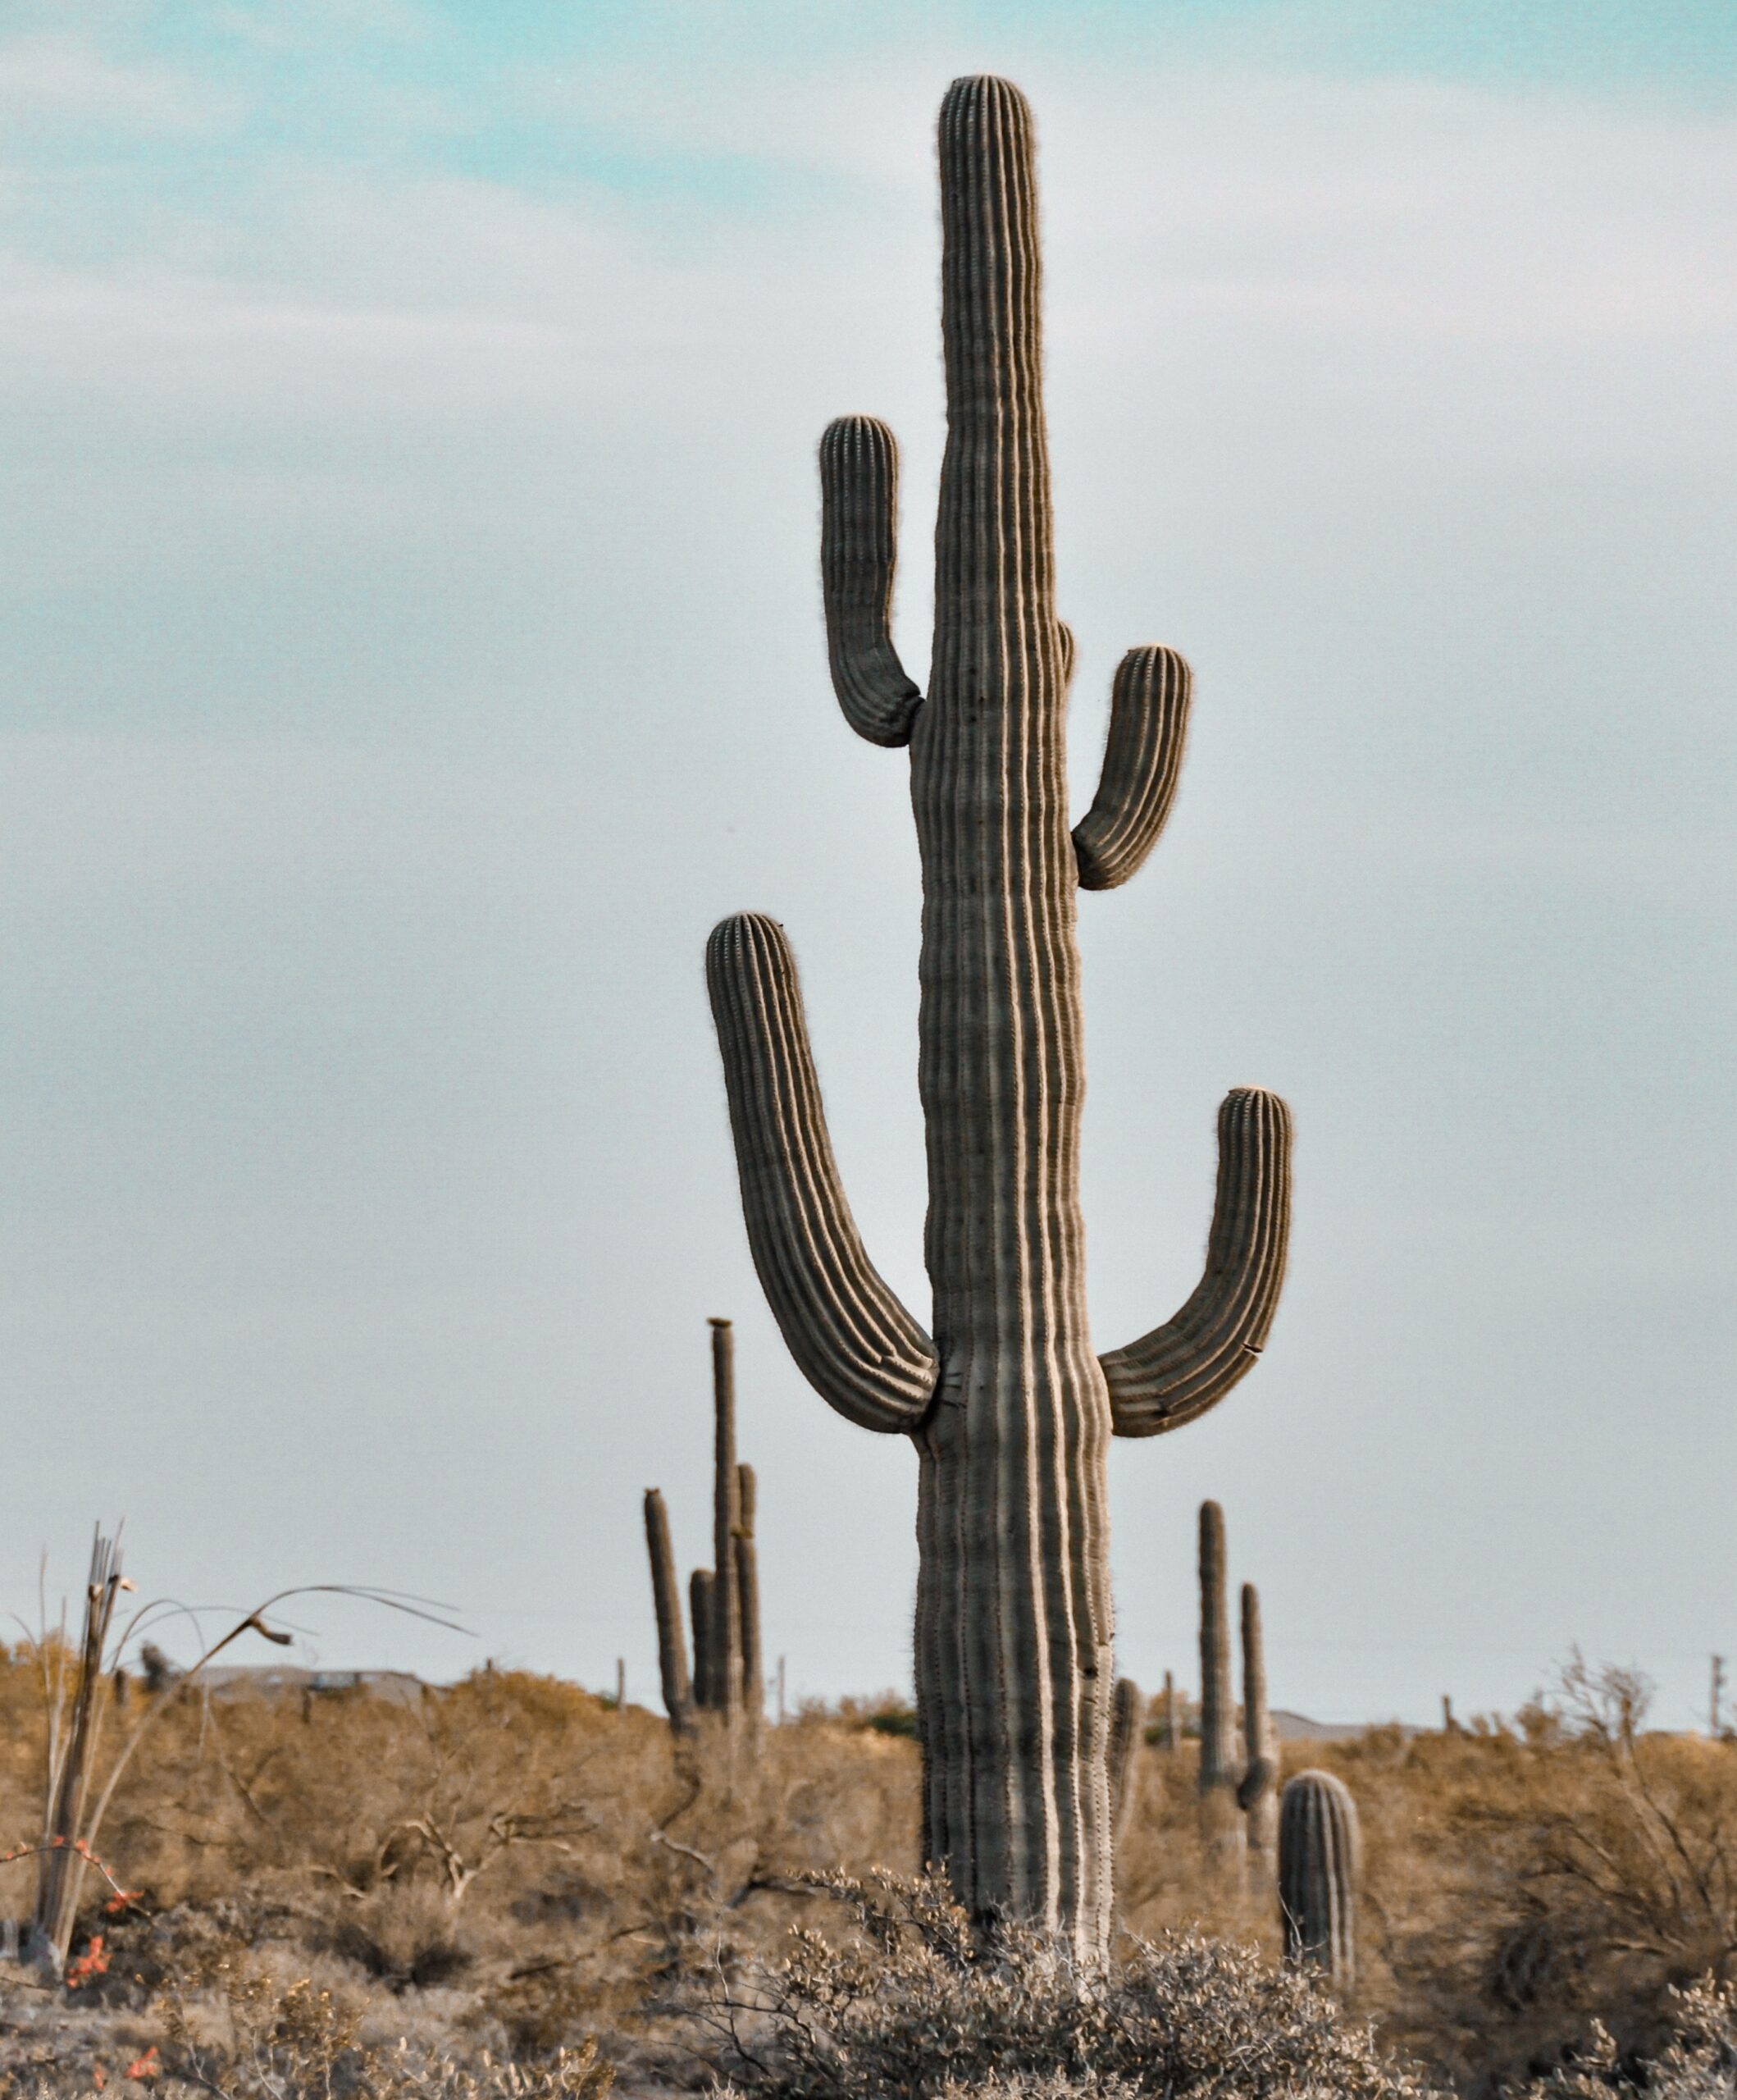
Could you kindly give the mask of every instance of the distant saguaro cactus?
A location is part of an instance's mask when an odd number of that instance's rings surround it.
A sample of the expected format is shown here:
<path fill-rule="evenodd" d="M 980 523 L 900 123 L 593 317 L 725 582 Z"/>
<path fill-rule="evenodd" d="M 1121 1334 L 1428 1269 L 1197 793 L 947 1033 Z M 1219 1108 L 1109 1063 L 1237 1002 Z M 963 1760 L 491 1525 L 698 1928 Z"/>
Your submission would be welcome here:
<path fill-rule="evenodd" d="M 1197 1778 L 1201 1833 L 1220 1865 L 1240 1865 L 1245 1852 L 1246 1836 L 1237 1797 L 1242 1764 L 1235 1751 L 1236 1714 L 1233 1689 L 1226 1580 L 1225 1527 L 1221 1505 L 1210 1499 L 1200 1506 L 1198 1525 L 1198 1569 L 1200 1591 L 1200 1752 Z"/>
<path fill-rule="evenodd" d="M 758 1718 L 764 1705 L 757 1564 L 754 1536 L 755 1490 L 754 1469 L 736 1461 L 733 1337 L 730 1321 L 715 1318 L 710 1322 L 713 1379 L 714 1568 L 695 1570 L 690 1578 L 689 1600 L 693 1624 L 694 1664 L 690 1680 L 672 1549 L 663 1495 L 654 1488 L 645 1495 L 645 1518 L 658 1629 L 660 1678 L 666 1711 L 678 1732 L 691 1728 L 695 1710 Z"/>
<path fill-rule="evenodd" d="M 825 1123 L 790 945 L 775 921 L 748 913 L 719 924 L 707 956 L 750 1241 L 762 1285 L 796 1362 L 830 1405 L 862 1427 L 911 1436 L 919 1454 L 915 1678 L 923 1761 L 923 1857 L 944 1865 L 962 1904 L 978 1920 L 1019 1917 L 1096 1960 L 1108 1942 L 1111 1864 L 1107 1755 L 1113 1668 L 1105 1488 L 1109 1435 L 1156 1436 L 1213 1407 L 1253 1364 L 1268 1335 L 1283 1269 L 1288 1214 L 1289 1113 L 1275 1095 L 1241 1088 L 1221 1107 L 1217 1202 L 1202 1281 L 1171 1321 L 1101 1358 L 1089 1342 L 1078 1176 L 1083 1069 L 1076 892 L 1113 888 L 1137 872 L 1160 833 L 1178 781 L 1189 696 L 1188 666 L 1167 647 L 1133 650 L 1116 673 L 1106 759 L 1092 810 L 1069 832 L 1065 715 L 1074 644 L 1056 614 L 1040 337 L 1038 235 L 1031 112 L 1007 81 L 980 75 L 955 81 L 940 112 L 942 308 L 948 429 L 937 523 L 934 637 L 928 696 L 905 674 L 891 637 L 898 463 L 891 432 L 862 415 L 836 421 L 821 441 L 822 573 L 833 685 L 850 724 L 873 743 L 907 746 L 923 884 L 918 1071 L 929 1165 L 926 1261 L 933 1290 L 932 1341 L 869 1262 L 844 1196 Z"/>
<path fill-rule="evenodd" d="M 1241 1593 L 1241 1628 L 1243 1673 L 1243 1726 L 1245 1764 L 1237 1796 L 1243 1810 L 1251 1868 L 1258 1874 L 1270 1877 L 1275 1869 L 1279 1811 L 1278 1787 L 1279 1764 L 1279 1739 L 1269 1710 L 1260 1600 L 1255 1585 L 1243 1584 Z"/>
<path fill-rule="evenodd" d="M 1142 1743 L 1147 1702 L 1137 1685 L 1129 1678 L 1117 1678 L 1114 1691 L 1109 1759 L 1109 1774 L 1112 1845 L 1119 1848 L 1131 1824 L 1138 1790 L 1138 1754 Z"/>
<path fill-rule="evenodd" d="M 1318 1969 L 1341 1989 L 1350 1988 L 1355 1976 L 1355 1895 L 1360 1856 L 1359 1823 L 1354 1800 L 1343 1783 L 1330 1773 L 1312 1769 L 1297 1774 L 1286 1784 L 1282 1796 L 1279 1840 L 1279 1895 L 1288 1961 Z"/>
<path fill-rule="evenodd" d="M 1173 1671 L 1166 1669 L 1160 1705 L 1162 1741 L 1165 1752 L 1174 1753 L 1179 1747 L 1181 1740 L 1179 1708 Z"/>

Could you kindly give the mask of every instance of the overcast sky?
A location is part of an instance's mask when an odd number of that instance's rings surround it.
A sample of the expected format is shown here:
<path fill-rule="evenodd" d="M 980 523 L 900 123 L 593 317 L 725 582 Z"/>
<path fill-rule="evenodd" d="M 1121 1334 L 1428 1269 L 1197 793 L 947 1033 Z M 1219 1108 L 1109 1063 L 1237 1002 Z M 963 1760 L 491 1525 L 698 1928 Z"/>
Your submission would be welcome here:
<path fill-rule="evenodd" d="M 1703 1717 L 1708 1650 L 1737 1651 L 1732 1258 L 1735 15 L 1720 0 L 1297 0 L 825 6 L 813 0 L 0 1 L 0 775 L 2 1373 L 11 1418 L 0 1602 L 33 1616 L 40 1550 L 55 1588 L 80 1581 L 91 1522 L 124 1515 L 142 1587 L 236 1606 L 295 1581 L 381 1582 L 456 1603 L 474 1639 L 335 1605 L 302 1611 L 309 1655 L 457 1674 L 488 1655 L 652 1696 L 655 1660 L 639 1497 L 664 1487 L 686 1565 L 707 1554 L 707 1315 L 738 1320 L 744 1451 L 760 1468 L 767 1648 L 813 1694 L 908 1684 L 914 1457 L 834 1418 L 788 1365 L 749 1265 L 700 966 L 708 927 L 745 906 L 782 918 L 800 956 L 837 1149 L 870 1249 L 918 1309 L 923 1185 L 914 1074 L 919 891 L 904 760 L 854 738 L 829 695 L 818 606 L 814 441 L 836 413 L 882 414 L 905 445 L 903 648 L 921 677 L 940 412 L 932 117 L 950 77 L 995 69 L 1023 84 L 1039 118 L 1061 609 L 1078 635 L 1074 780 L 1089 798 L 1115 661 L 1133 642 L 1174 643 L 1196 666 L 1196 731 L 1170 830 L 1134 885 L 1082 901 L 1089 1074 L 1085 1190 L 1096 1341 L 1109 1349 L 1169 1315 L 1197 1276 L 1211 1199 L 1215 1107 L 1233 1083 L 1280 1089 L 1297 1117 L 1294 1263 L 1261 1367 L 1210 1419 L 1111 1457 L 1122 1667 L 1194 1683 L 1194 1507 L 1224 1502 L 1233 1577 L 1262 1586 L 1275 1702 L 1341 1719 L 1516 1705 L 1574 1643 L 1655 1675 L 1665 1721 Z"/>

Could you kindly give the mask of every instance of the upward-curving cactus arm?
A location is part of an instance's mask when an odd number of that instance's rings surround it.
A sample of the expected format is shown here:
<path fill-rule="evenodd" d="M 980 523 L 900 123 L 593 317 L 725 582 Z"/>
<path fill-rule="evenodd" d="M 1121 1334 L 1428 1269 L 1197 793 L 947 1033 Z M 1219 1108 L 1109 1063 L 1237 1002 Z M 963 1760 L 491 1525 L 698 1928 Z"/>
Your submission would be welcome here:
<path fill-rule="evenodd" d="M 1261 1089 L 1235 1089 L 1220 1110 L 1217 1194 L 1204 1275 L 1192 1294 L 1171 1320 L 1131 1344 L 1102 1357 L 1115 1434 L 1135 1438 L 1162 1434 L 1192 1421 L 1215 1405 L 1252 1367 L 1271 1326 L 1283 1276 L 1289 1226 L 1291 1118 L 1283 1100 Z"/>
<path fill-rule="evenodd" d="M 823 501 L 822 579 L 829 653 L 835 691 L 850 725 L 869 742 L 890 748 L 906 745 L 923 696 L 903 669 L 891 637 L 891 611 L 896 547 L 897 447 L 891 430 L 873 418 L 854 416 L 837 419 L 827 429 L 819 448 Z"/>
<path fill-rule="evenodd" d="M 680 1732 L 691 1728 L 695 1701 L 686 1650 L 686 1637 L 667 1513 L 660 1491 L 647 1490 L 644 1500 L 644 1515 L 653 1586 L 662 1693 L 671 1725 Z"/>
<path fill-rule="evenodd" d="M 936 1387 L 938 1368 L 932 1344 L 868 1260 L 846 1199 L 832 1149 L 809 1043 L 795 962 L 781 927 L 761 914 L 741 914 L 721 922 L 707 945 L 707 975 L 724 1068 L 745 1221 L 757 1273 L 797 1366 L 831 1406 L 857 1425 L 883 1432 L 910 1432 L 920 1425 Z"/>
<path fill-rule="evenodd" d="M 1173 650 L 1154 646 L 1130 650 L 1118 667 L 1113 689 L 1111 718 L 1100 780 L 1091 810 L 1072 832 L 1082 888 L 1103 891 L 1124 883 L 1142 866 L 1162 829 L 1174 797 L 1183 762 L 1192 691 L 1192 674 L 1186 660 Z"/>

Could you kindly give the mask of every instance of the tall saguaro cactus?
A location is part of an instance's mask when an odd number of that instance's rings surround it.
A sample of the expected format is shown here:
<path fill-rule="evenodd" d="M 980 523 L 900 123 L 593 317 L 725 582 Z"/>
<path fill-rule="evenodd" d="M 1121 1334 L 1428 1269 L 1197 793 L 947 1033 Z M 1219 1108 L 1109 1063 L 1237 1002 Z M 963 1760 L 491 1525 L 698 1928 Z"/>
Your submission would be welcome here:
<path fill-rule="evenodd" d="M 904 672 L 889 629 L 896 540 L 896 447 L 884 425 L 863 416 L 834 422 L 821 441 L 822 573 L 833 685 L 850 724 L 873 743 L 907 747 L 923 881 L 918 1079 L 927 1132 L 932 1340 L 868 1261 L 844 1195 L 824 1121 L 791 953 L 781 928 L 758 914 L 728 918 L 713 933 L 707 956 L 750 1239 L 761 1281 L 795 1359 L 827 1403 L 859 1427 L 911 1436 L 919 1452 L 916 1683 L 924 1765 L 923 1847 L 974 1915 L 1032 1920 L 1095 1958 L 1106 1944 L 1111 1889 L 1106 1752 L 1113 1673 L 1105 1477 L 1109 1436 L 1156 1436 L 1210 1408 L 1251 1366 L 1269 1331 L 1283 1272 L 1288 1224 L 1289 1115 L 1273 1094 L 1239 1089 L 1220 1109 L 1218 1200 L 1202 1281 L 1171 1321 L 1101 1358 L 1089 1340 L 1078 1176 L 1083 1071 L 1075 893 L 1117 886 L 1142 865 L 1167 815 L 1178 777 L 1191 686 L 1188 665 L 1166 647 L 1134 649 L 1117 671 L 1103 774 L 1091 810 L 1069 831 L 1064 715 L 1074 647 L 1055 608 L 1049 472 L 1041 386 L 1040 277 L 1031 113 L 1009 82 L 982 75 L 955 82 L 939 118 L 947 431 L 936 539 L 936 622 L 927 696 Z"/>
<path fill-rule="evenodd" d="M 763 1705 L 757 1564 L 754 1535 L 755 1486 L 753 1468 L 736 1462 L 733 1332 L 730 1321 L 713 1317 L 711 1327 L 713 1402 L 713 1569 L 695 1569 L 689 1579 L 695 1661 L 690 1678 L 667 1513 L 660 1491 L 650 1489 L 645 1497 L 645 1518 L 658 1628 L 660 1674 L 666 1711 L 677 1732 L 690 1728 L 695 1709 L 728 1716 L 759 1715 Z"/>

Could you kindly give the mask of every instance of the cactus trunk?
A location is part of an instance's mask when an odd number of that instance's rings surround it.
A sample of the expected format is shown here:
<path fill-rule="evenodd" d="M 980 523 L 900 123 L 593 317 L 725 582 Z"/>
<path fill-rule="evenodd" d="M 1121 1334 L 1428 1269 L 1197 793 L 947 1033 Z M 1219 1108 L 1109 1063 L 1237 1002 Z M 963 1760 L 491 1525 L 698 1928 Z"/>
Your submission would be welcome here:
<path fill-rule="evenodd" d="M 1246 1835 L 1251 1870 L 1265 1880 L 1275 1871 L 1279 1813 L 1278 1783 L 1279 1758 L 1278 1740 L 1268 1704 L 1260 1596 L 1253 1584 L 1244 1584 L 1241 1594 L 1241 1624 L 1243 1672 L 1243 1725 L 1245 1768 L 1238 1796 L 1245 1815 Z"/>
<path fill-rule="evenodd" d="M 1239 1089 L 1221 1111 L 1219 1198 L 1202 1281 L 1174 1318 L 1119 1352 L 1095 1355 L 1087 1322 L 1078 1163 L 1083 1066 L 1074 893 L 1127 880 L 1151 848 L 1174 792 L 1189 699 L 1188 666 L 1169 649 L 1131 651 L 1117 673 L 1104 768 L 1094 806 L 1070 835 L 1066 813 L 1065 700 L 1073 645 L 1055 615 L 1046 438 L 1041 391 L 1040 270 L 1030 111 L 1010 83 L 985 75 L 955 81 L 940 113 L 943 320 L 948 430 L 936 536 L 936 617 L 928 696 L 904 673 L 889 629 L 896 541 L 896 448 L 883 425 L 857 416 L 832 424 L 822 442 L 823 575 L 834 687 L 851 726 L 875 743 L 908 746 L 923 885 L 918 1061 L 930 1186 L 925 1253 L 933 1293 L 932 1341 L 876 1272 L 856 1232 L 832 1156 L 789 947 L 772 920 L 742 914 L 715 929 L 707 956 L 750 1244 L 763 1285 L 796 1361 L 830 1404 L 861 1427 L 911 1436 L 919 1454 L 915 1677 L 923 1759 L 923 1850 L 977 1919 L 1032 1921 L 1092 1961 L 1106 1951 L 1110 1909 L 1110 1710 L 1113 1677 L 1105 1460 L 1110 1434 L 1159 1435 L 1211 1407 L 1249 1369 L 1270 1326 L 1283 1271 L 1288 1215 L 1288 1112 L 1272 1095 Z"/>
<path fill-rule="evenodd" d="M 1232 1687 L 1230 1640 L 1227 1606 L 1225 1530 L 1222 1509 L 1215 1500 L 1202 1503 L 1199 1513 L 1200 1660 L 1201 1664 L 1200 1751 L 1197 1778 L 1201 1833 L 1210 1851 L 1221 1866 L 1240 1865 L 1244 1851 L 1244 1830 L 1237 1799 L 1239 1766 L 1235 1748 L 1236 1715 Z"/>
<path fill-rule="evenodd" d="M 1281 1922 L 1288 1962 L 1319 1970 L 1340 1990 L 1350 1989 L 1355 1979 L 1355 1894 L 1361 1846 L 1358 1818 L 1353 1798 L 1342 1781 L 1324 1770 L 1309 1770 L 1296 1775 L 1283 1790 L 1279 1835 L 1279 1885 Z"/>
<path fill-rule="evenodd" d="M 1167 1753 L 1174 1753 L 1180 1746 L 1180 1727 L 1177 1697 L 1173 1672 L 1166 1669 L 1161 1697 L 1161 1722 L 1164 1747 Z"/>
<path fill-rule="evenodd" d="M 1078 871 L 1067 822 L 1062 644 L 1055 618 L 1047 454 L 1040 392 L 1039 271 L 1028 116 L 1021 98 L 1000 81 L 969 81 L 948 96 L 941 123 L 944 335 L 949 433 L 941 477 L 932 677 L 911 737 L 911 793 L 924 875 L 919 1076 L 927 1130 L 930 1202 L 925 1253 L 933 1288 L 939 1400 L 920 1436 L 918 1701 L 925 1751 L 924 1846 L 971 1911 L 1082 1918 L 1095 1942 L 1110 1901 L 1106 1757 L 1113 1674 L 1105 1461 L 1111 1429 L 1106 1378 L 1088 1341 L 1078 1172 L 1083 1058 L 1074 918 Z"/>

